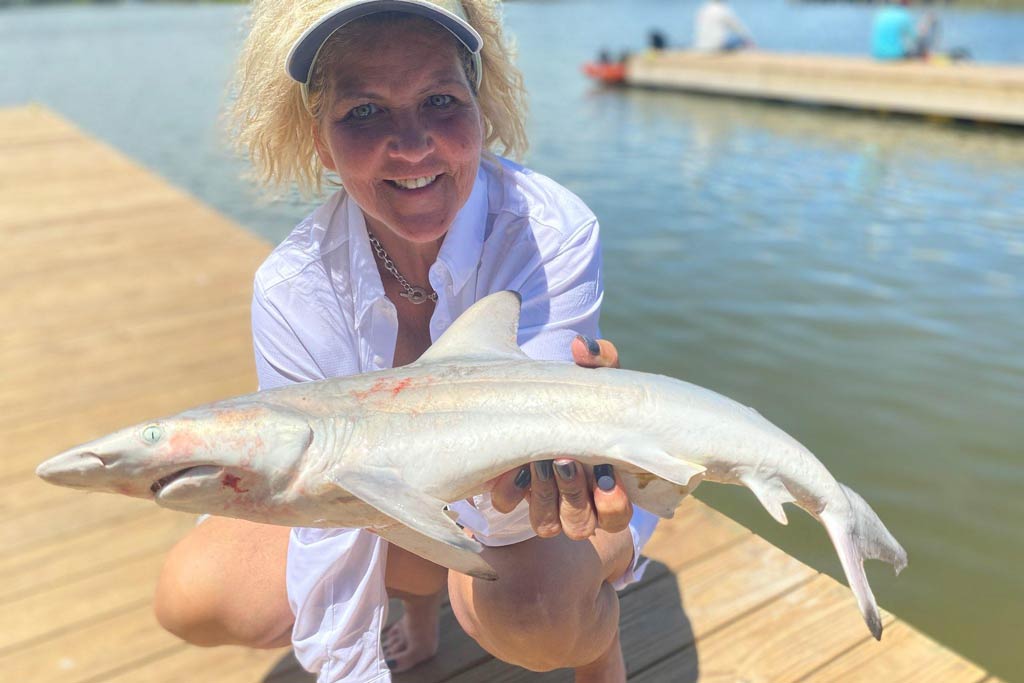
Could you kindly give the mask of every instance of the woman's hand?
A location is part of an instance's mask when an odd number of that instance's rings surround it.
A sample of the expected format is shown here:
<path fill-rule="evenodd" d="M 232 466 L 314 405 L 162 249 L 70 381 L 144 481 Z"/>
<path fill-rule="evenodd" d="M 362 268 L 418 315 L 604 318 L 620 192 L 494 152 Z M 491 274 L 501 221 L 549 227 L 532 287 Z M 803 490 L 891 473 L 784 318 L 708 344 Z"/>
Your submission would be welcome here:
<path fill-rule="evenodd" d="M 524 497 L 529 501 L 531 523 L 538 536 L 548 538 L 563 532 L 574 541 L 589 538 L 599 528 L 612 533 L 626 529 L 632 515 L 632 505 L 611 465 L 585 466 L 575 460 L 558 458 L 539 462 L 508 472 L 495 479 L 491 493 L 493 507 L 501 512 L 511 512 Z M 619 367 L 618 353 L 613 344 L 606 340 L 592 340 L 579 335 L 572 342 L 573 360 L 582 367 Z"/>

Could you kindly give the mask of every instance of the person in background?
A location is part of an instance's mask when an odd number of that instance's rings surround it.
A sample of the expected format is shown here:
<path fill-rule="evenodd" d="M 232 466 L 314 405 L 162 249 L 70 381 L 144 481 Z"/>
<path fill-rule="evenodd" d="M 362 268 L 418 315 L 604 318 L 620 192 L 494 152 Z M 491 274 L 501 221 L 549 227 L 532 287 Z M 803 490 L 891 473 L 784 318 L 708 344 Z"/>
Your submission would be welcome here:
<path fill-rule="evenodd" d="M 941 27 L 938 17 L 933 11 L 927 11 L 922 15 L 917 23 L 914 48 L 914 56 L 923 59 L 927 59 L 936 49 L 938 45 Z"/>
<path fill-rule="evenodd" d="M 501 30 L 498 0 L 256 0 L 236 80 L 233 116 L 235 138 L 268 188 L 319 190 L 326 175 L 336 190 L 275 249 L 255 275 L 252 326 L 260 389 L 395 367 L 414 362 L 472 303 L 498 290 L 515 289 L 523 298 L 518 341 L 528 356 L 589 366 L 618 365 L 613 345 L 596 339 L 603 292 L 598 220 L 580 199 L 552 180 L 498 155 L 525 151 L 525 91 Z M 587 466 L 551 453 L 550 458 L 497 477 L 489 493 L 449 505 L 461 525 L 485 546 L 483 556 L 502 578 L 491 583 L 448 571 L 361 529 L 288 528 L 211 516 L 172 548 L 161 574 L 154 605 L 158 621 L 171 632 L 197 645 L 237 644 L 265 648 L 292 644 L 298 661 L 323 683 L 382 683 L 436 654 L 442 591 L 447 586 L 452 610 L 464 630 L 495 657 L 537 672 L 572 667 L 579 683 L 624 683 L 617 591 L 641 576 L 640 548 L 653 531 L 656 517 L 632 505 L 612 465 Z M 404 601 L 404 616 L 385 628 L 388 595 Z"/>
<path fill-rule="evenodd" d="M 698 50 L 711 51 L 732 51 L 755 46 L 750 32 L 724 0 L 709 0 L 698 8 L 695 18 L 694 48 Z"/>
<path fill-rule="evenodd" d="M 888 4 L 876 13 L 873 22 L 871 41 L 871 54 L 875 59 L 884 60 L 900 60 L 913 56 L 915 49 L 915 33 L 913 17 L 906 8 L 909 0 L 900 0 L 897 2 Z"/>
<path fill-rule="evenodd" d="M 651 30 L 648 35 L 648 46 L 650 50 L 659 51 L 667 49 L 668 42 L 664 33 L 658 30 Z"/>

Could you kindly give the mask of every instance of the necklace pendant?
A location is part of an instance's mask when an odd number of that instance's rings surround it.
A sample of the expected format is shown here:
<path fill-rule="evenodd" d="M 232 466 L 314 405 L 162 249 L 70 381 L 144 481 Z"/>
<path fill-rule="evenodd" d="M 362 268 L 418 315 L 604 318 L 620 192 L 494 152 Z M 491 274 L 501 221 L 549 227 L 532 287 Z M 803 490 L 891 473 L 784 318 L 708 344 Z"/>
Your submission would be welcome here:
<path fill-rule="evenodd" d="M 421 304 L 431 298 L 430 294 L 423 288 L 414 286 L 412 286 L 405 292 L 400 293 L 400 296 L 408 299 L 412 304 Z"/>

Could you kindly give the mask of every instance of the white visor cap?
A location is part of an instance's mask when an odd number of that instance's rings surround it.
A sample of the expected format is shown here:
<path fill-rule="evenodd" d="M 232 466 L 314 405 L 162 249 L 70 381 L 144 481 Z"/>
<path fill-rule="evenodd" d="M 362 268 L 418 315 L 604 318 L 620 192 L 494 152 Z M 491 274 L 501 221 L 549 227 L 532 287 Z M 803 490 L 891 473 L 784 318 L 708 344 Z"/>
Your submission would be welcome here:
<path fill-rule="evenodd" d="M 482 37 L 468 22 L 460 0 L 346 0 L 308 27 L 293 45 L 286 60 L 286 66 L 289 76 L 303 85 L 304 96 L 312 74 L 312 69 L 323 46 L 338 29 L 355 20 L 368 15 L 384 12 L 400 12 L 421 16 L 437 22 L 453 34 L 469 51 L 474 60 L 475 84 L 479 88 L 482 73 L 480 54 L 483 44 Z"/>

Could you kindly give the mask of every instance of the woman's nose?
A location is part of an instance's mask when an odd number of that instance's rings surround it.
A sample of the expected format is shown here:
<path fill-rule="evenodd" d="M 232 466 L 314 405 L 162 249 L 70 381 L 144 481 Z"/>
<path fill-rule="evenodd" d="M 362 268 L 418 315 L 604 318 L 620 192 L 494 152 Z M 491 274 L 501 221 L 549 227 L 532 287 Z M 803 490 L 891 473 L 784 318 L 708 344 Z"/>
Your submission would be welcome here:
<path fill-rule="evenodd" d="M 412 162 L 418 161 L 424 158 L 434 150 L 434 143 L 433 136 L 428 126 L 415 115 L 404 115 L 396 118 L 395 129 L 389 144 L 390 155 Z"/>

